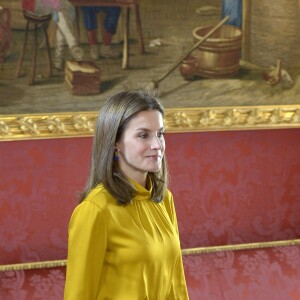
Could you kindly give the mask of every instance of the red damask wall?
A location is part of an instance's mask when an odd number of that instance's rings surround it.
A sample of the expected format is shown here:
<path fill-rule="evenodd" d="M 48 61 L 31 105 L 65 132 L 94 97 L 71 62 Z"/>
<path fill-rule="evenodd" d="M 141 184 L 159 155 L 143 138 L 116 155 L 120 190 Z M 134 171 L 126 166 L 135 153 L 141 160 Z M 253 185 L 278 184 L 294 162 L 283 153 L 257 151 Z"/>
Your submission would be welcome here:
<path fill-rule="evenodd" d="M 300 129 L 294 130 L 227 132 L 176 134 L 168 136 L 168 159 L 172 175 L 172 190 L 174 194 L 180 222 L 183 248 L 192 247 L 291 239 L 299 238 L 300 234 Z"/>
<path fill-rule="evenodd" d="M 277 130 L 166 134 L 168 162 L 171 174 L 171 189 L 174 194 L 183 248 L 266 241 L 293 239 L 300 237 L 300 128 L 299 129 Z M 67 248 L 67 228 L 69 219 L 77 200 L 77 194 L 83 188 L 88 172 L 92 138 L 87 138 L 57 139 L 4 142 L 0 142 L 0 265 L 24 262 L 65 259 Z M 185 270 L 191 299 L 300 299 L 300 246 L 255 250 L 221 252 L 184 257 Z M 54 269 L 22 271 L 0 272 L 0 299 L 62 299 L 62 295 L 65 272 L 64 267 Z"/>

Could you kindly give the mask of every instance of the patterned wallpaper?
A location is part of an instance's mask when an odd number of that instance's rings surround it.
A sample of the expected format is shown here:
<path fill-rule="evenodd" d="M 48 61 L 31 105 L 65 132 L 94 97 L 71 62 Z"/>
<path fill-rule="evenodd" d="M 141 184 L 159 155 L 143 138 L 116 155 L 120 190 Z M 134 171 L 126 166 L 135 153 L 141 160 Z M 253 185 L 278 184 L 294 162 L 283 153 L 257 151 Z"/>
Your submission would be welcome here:
<path fill-rule="evenodd" d="M 300 238 L 300 128 L 299 129 L 277 130 L 166 134 L 168 160 L 171 174 L 171 189 L 174 195 L 180 229 L 182 248 L 292 239 Z M 65 259 L 67 248 L 67 228 L 70 215 L 77 202 L 77 195 L 84 185 L 88 172 L 92 138 L 87 138 L 58 139 L 5 142 L 0 143 L 0 265 L 36 261 Z M 184 257 L 184 263 L 191 300 L 204 299 L 300 299 L 300 264 L 300 246 L 291 246 L 267 249 L 211 253 Z M 45 299 L 62 299 L 65 269 L 61 268 L 43 270 L 15 271 L 0 272 L 0 299 L 10 300 Z"/>
<path fill-rule="evenodd" d="M 184 248 L 193 247 L 230 244 L 292 239 L 300 237 L 300 130 L 291 130 L 273 131 L 264 131 L 227 132 L 176 134 L 168 136 L 167 150 L 171 174 L 171 188 L 175 198 L 181 230 L 182 245 Z"/>

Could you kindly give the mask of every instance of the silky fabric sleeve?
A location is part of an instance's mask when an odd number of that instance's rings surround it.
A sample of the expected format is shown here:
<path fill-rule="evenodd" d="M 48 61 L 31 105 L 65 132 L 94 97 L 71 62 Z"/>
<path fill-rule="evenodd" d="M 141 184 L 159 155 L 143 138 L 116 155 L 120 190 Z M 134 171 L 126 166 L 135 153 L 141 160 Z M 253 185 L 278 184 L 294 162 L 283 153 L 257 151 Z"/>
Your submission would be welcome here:
<path fill-rule="evenodd" d="M 76 207 L 72 215 L 69 226 L 68 248 L 67 269 L 64 296 L 64 300 L 74 300 L 83 299 L 87 300 L 92 299 L 96 299 L 98 292 L 105 253 L 107 245 L 107 232 L 104 214 L 96 204 L 88 201 L 84 201 L 80 205 Z"/>
<path fill-rule="evenodd" d="M 168 300 L 185 300 L 189 299 L 187 289 L 184 271 L 182 257 L 182 255 L 179 255 L 176 261 L 174 268 L 173 276 L 172 281 L 171 290 L 169 295 Z M 171 193 L 168 203 L 166 203 L 166 207 L 169 214 L 169 216 L 173 225 L 177 232 L 177 233 L 179 237 L 179 233 L 176 213 L 172 194 Z"/>

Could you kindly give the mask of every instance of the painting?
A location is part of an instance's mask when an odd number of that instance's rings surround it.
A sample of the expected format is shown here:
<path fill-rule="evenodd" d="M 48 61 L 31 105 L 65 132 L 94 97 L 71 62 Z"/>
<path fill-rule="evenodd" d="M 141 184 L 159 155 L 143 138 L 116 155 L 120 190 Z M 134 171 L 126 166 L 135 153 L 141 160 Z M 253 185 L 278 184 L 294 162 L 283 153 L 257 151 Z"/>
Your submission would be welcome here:
<path fill-rule="evenodd" d="M 151 88 L 158 94 L 167 112 L 166 117 L 167 128 L 171 131 L 194 131 L 300 127 L 300 83 L 299 79 L 300 63 L 300 24 L 298 0 L 273 1 L 239 0 L 192 0 L 140 1 L 137 6 L 122 7 L 116 30 L 112 38 L 112 48 L 120 53 L 121 57 L 92 59 L 89 38 L 89 31 L 85 29 L 83 10 L 77 7 L 74 22 L 74 30 L 78 45 L 82 50 L 82 60 L 96 65 L 100 73 L 98 88 L 94 93 L 77 95 L 68 88 L 65 69 L 52 69 L 52 74 L 48 79 L 46 45 L 42 26 L 38 25 L 37 35 L 38 43 L 34 82 L 31 82 L 34 33 L 33 27 L 29 28 L 27 46 L 20 69 L 18 67 L 25 37 L 26 21 L 22 12 L 22 0 L 9 1 L 1 0 L 0 6 L 9 9 L 12 18 L 2 18 L 0 33 L 1 48 L 0 77 L 0 138 L 5 140 L 19 138 L 41 138 L 49 136 L 88 135 L 92 133 L 96 115 L 104 101 L 111 95 L 124 89 Z M 58 28 L 54 13 L 47 29 L 53 66 L 57 42 L 57 33 Z M 105 41 L 102 24 L 96 31 L 96 44 L 100 50 Z M 71 50 L 66 43 L 63 49 L 64 61 L 74 60 Z M 144 51 L 141 51 L 140 35 L 142 35 Z M 127 50 L 128 61 L 124 64 L 124 56 Z M 211 31 L 223 21 L 225 22 L 215 31 Z M 137 27 L 140 20 L 141 30 Z M 124 2 L 137 3 L 128 0 Z"/>

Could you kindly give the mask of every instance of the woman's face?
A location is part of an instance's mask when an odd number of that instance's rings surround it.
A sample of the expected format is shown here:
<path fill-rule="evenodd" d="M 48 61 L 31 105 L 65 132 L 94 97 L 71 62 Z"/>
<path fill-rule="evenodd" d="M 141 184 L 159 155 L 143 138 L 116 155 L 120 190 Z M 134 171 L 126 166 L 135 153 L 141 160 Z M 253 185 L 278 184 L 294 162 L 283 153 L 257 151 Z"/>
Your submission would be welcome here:
<path fill-rule="evenodd" d="M 119 160 L 118 161 L 120 168 L 123 171 L 125 175 L 133 179 L 144 187 L 146 178 L 148 172 L 157 172 L 161 168 L 163 156 L 165 151 L 165 142 L 163 134 L 164 130 L 163 125 L 163 118 L 161 113 L 155 109 L 151 111 L 143 111 L 134 116 L 128 123 L 120 139 L 116 144 L 118 151 Z"/>

